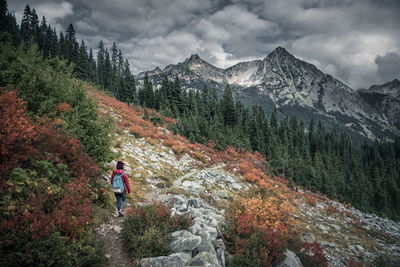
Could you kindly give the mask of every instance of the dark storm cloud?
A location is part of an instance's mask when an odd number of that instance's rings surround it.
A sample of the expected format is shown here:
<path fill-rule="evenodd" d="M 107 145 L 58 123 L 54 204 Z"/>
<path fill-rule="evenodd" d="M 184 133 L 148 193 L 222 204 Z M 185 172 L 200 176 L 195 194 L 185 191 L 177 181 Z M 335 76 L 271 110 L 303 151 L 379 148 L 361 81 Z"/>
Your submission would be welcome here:
<path fill-rule="evenodd" d="M 192 53 L 199 53 L 202 58 L 220 67 L 227 67 L 241 61 L 264 57 L 277 46 L 285 46 L 290 52 L 342 80 L 355 88 L 368 86 L 391 76 L 391 65 L 386 57 L 391 53 L 400 54 L 400 39 L 398 27 L 400 23 L 400 1 L 396 0 L 227 0 L 175 0 L 171 1 L 161 0 L 102 0 L 94 1 L 72 0 L 31 0 L 9 0 L 9 8 L 21 16 L 25 4 L 35 7 L 40 15 L 45 15 L 50 23 L 63 30 L 70 23 L 74 24 L 78 37 L 82 38 L 94 49 L 101 39 L 109 46 L 115 41 L 126 57 L 130 60 L 133 72 L 137 72 L 182 61 Z"/>
<path fill-rule="evenodd" d="M 400 57 L 398 54 L 394 53 L 389 53 L 383 56 L 379 56 L 375 59 L 376 65 L 377 63 L 378 68 L 377 72 L 382 82 L 385 82 L 390 81 L 396 78 L 400 80 Z"/>

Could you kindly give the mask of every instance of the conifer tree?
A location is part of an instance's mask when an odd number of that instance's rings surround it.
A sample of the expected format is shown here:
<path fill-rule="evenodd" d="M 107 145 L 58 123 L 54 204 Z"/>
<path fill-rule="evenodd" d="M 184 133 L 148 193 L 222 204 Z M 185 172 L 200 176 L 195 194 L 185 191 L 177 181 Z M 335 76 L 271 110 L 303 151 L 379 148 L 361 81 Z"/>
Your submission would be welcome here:
<path fill-rule="evenodd" d="M 8 24 L 8 4 L 6 0 L 0 0 L 0 31 L 5 31 Z"/>
<path fill-rule="evenodd" d="M 85 80 L 89 80 L 90 76 L 90 65 L 87 53 L 87 49 L 85 44 L 83 40 L 82 40 L 80 45 L 78 57 L 75 68 L 75 72 L 78 78 Z"/>
<path fill-rule="evenodd" d="M 100 41 L 98 46 L 97 59 L 97 83 L 104 89 L 104 77 L 105 59 L 105 50 L 104 45 L 102 41 Z"/>
<path fill-rule="evenodd" d="M 31 37 L 32 32 L 31 31 L 31 14 L 32 16 L 31 10 L 29 5 L 26 5 L 24 9 L 23 16 L 21 21 L 20 32 L 21 36 L 24 41 L 29 41 Z"/>
<path fill-rule="evenodd" d="M 225 88 L 223 94 L 222 103 L 221 103 L 224 121 L 225 124 L 230 126 L 234 126 L 236 122 L 235 106 L 234 104 L 232 92 L 231 88 L 228 84 Z"/>

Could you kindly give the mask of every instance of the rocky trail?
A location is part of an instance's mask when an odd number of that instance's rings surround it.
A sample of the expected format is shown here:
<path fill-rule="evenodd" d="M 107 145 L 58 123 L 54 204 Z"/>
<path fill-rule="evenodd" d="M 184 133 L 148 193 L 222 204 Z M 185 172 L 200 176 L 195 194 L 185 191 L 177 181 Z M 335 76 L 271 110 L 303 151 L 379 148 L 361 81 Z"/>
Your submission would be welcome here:
<path fill-rule="evenodd" d="M 134 260 L 129 254 L 124 247 L 122 234 L 123 224 L 125 217 L 112 217 L 107 223 L 103 223 L 97 230 L 98 234 L 102 237 L 105 243 L 106 254 L 105 255 L 107 259 L 108 266 L 134 266 L 133 264 Z"/>
<path fill-rule="evenodd" d="M 224 266 L 230 255 L 225 250 L 225 246 L 221 236 L 221 227 L 225 224 L 224 209 L 229 201 L 240 191 L 248 189 L 249 185 L 238 175 L 226 170 L 224 164 L 219 164 L 207 167 L 202 166 L 197 160 L 186 154 L 177 157 L 170 148 L 162 145 L 149 143 L 143 138 L 137 138 L 125 131 L 117 136 L 120 144 L 115 150 L 125 162 L 126 170 L 131 180 L 136 203 L 141 205 L 155 201 L 160 201 L 170 206 L 173 214 L 187 214 L 193 218 L 194 224 L 189 231 L 179 231 L 172 233 L 172 254 L 153 258 L 140 259 L 140 263 L 142 267 L 165 266 Z M 313 195 L 317 201 L 313 206 L 305 200 L 304 196 L 312 193 L 299 190 L 299 195 L 296 199 L 296 204 L 299 214 L 295 216 L 304 232 L 303 239 L 307 242 L 318 242 L 322 247 L 328 261 L 328 266 L 347 266 L 349 258 L 363 256 L 364 262 L 371 262 L 380 255 L 390 256 L 384 260 L 395 265 L 400 263 L 400 224 L 388 219 L 384 219 L 374 215 L 363 213 L 351 207 Z M 123 250 L 122 229 L 123 218 L 111 218 L 109 222 L 102 225 L 99 230 L 106 243 L 107 255 L 109 266 L 135 266 L 131 257 Z M 280 266 L 302 266 L 297 256 L 293 252 L 286 250 L 287 259 Z M 111 162 L 110 166 L 114 166 L 116 162 Z M 110 180 L 106 175 L 105 180 Z"/>

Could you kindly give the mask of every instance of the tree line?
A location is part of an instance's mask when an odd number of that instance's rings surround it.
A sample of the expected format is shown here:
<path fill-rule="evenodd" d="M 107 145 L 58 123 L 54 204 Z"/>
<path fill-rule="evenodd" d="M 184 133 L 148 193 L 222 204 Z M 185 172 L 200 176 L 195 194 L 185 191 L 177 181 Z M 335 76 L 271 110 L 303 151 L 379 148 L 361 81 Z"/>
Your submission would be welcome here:
<path fill-rule="evenodd" d="M 53 58 L 57 57 L 66 60 L 67 65 L 73 65 L 73 73 L 77 78 L 94 83 L 101 87 L 102 89 L 107 90 L 119 100 L 127 102 L 133 102 L 136 90 L 135 81 L 133 76 L 130 70 L 129 61 L 124 58 L 121 51 L 114 42 L 111 49 L 105 48 L 103 41 L 99 41 L 96 60 L 94 57 L 92 48 L 88 48 L 83 39 L 80 43 L 77 41 L 75 29 L 71 23 L 67 27 L 65 33 L 61 32 L 57 33 L 56 29 L 50 26 L 43 15 L 40 21 L 35 9 L 26 4 L 20 24 L 18 26 L 15 16 L 9 13 L 7 7 L 7 2 L 4 0 L 0 0 L 0 29 L 2 33 L 2 39 L 8 39 L 16 46 L 23 44 L 27 47 L 35 43 L 44 58 Z"/>
<path fill-rule="evenodd" d="M 216 89 L 204 87 L 203 90 L 183 90 L 178 77 L 173 81 L 165 77 L 160 88 L 155 90 L 147 74 L 144 78 L 143 87 L 138 90 L 138 100 L 140 105 L 159 110 L 163 115 L 178 118 L 178 123 L 171 126 L 171 130 L 186 137 L 191 141 L 205 144 L 210 140 L 214 140 L 217 149 L 223 149 L 229 145 L 239 150 L 258 151 L 265 157 L 271 171 L 288 179 L 294 187 L 300 185 L 312 190 L 319 191 L 331 198 L 335 198 L 352 204 L 362 210 L 388 216 L 396 219 L 400 219 L 400 136 L 393 142 L 365 142 L 361 145 L 353 142 L 345 132 L 338 129 L 328 130 L 319 122 L 313 121 L 307 126 L 295 116 L 287 117 L 279 122 L 276 108 L 268 117 L 260 106 L 254 105 L 248 109 L 243 103 L 234 100 L 230 85 L 226 86 L 220 99 Z"/>

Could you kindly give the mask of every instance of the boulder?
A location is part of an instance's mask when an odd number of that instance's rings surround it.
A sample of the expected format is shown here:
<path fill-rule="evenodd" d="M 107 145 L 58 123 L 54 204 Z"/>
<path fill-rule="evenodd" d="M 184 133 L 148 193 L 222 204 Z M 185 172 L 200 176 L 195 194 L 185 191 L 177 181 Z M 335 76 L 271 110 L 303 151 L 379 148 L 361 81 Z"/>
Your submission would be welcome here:
<path fill-rule="evenodd" d="M 218 239 L 213 241 L 213 244 L 216 251 L 216 255 L 219 263 L 221 266 L 225 266 L 226 265 L 225 252 L 225 247 L 224 243 L 222 239 Z"/>
<path fill-rule="evenodd" d="M 198 254 L 193 258 L 188 261 L 186 266 L 204 266 L 215 267 L 220 266 L 220 265 L 216 256 L 213 254 L 206 252 L 201 252 Z"/>
<path fill-rule="evenodd" d="M 286 256 L 285 260 L 278 265 L 278 267 L 301 267 L 303 266 L 300 260 L 297 255 L 293 252 L 287 249 L 285 252 L 285 256 Z"/>
<path fill-rule="evenodd" d="M 191 259 L 190 255 L 183 253 L 175 253 L 168 256 L 163 256 L 151 258 L 143 258 L 141 261 L 141 266 L 144 267 L 162 267 L 169 266 L 180 267 L 184 267 L 187 261 Z"/>
<path fill-rule="evenodd" d="M 198 247 L 201 242 L 201 238 L 200 236 L 196 236 L 189 232 L 185 230 L 181 230 L 183 231 L 177 231 L 172 233 L 171 236 L 172 236 L 171 247 L 172 251 L 177 252 L 191 252 L 194 248 Z"/>
<path fill-rule="evenodd" d="M 212 243 L 212 241 L 210 238 L 210 234 L 206 232 L 201 235 L 201 242 L 197 248 L 198 252 L 207 252 L 216 255 L 216 251 Z"/>

